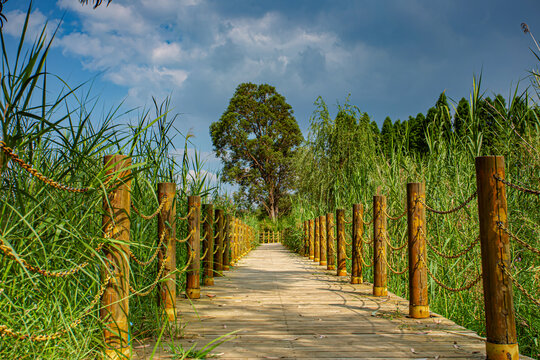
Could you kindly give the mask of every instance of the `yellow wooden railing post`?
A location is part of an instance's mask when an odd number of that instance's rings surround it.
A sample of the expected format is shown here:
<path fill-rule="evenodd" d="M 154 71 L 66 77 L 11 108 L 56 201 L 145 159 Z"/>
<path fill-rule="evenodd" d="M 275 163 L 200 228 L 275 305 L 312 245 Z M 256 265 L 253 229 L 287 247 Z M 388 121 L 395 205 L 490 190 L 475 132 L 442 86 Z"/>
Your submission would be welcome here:
<path fill-rule="evenodd" d="M 309 259 L 312 260 L 314 259 L 314 221 L 315 220 L 311 219 L 309 221 Z"/>
<path fill-rule="evenodd" d="M 504 156 L 484 156 L 475 158 L 477 186 L 481 252 L 486 326 L 486 351 L 488 360 L 508 360 L 519 359 L 519 352 L 517 339 L 513 301 L 513 284 L 508 272 L 511 264 L 509 236 L 501 227 L 507 228 L 507 203 L 504 183 L 495 178 L 504 179 L 505 175 Z"/>
<path fill-rule="evenodd" d="M 228 271 L 230 268 L 230 254 L 231 250 L 232 232 L 232 215 L 228 214 L 226 216 L 224 236 L 224 250 L 222 259 L 223 269 L 224 271 Z"/>
<path fill-rule="evenodd" d="M 192 253 L 192 260 L 188 267 L 186 275 L 186 296 L 191 299 L 200 299 L 200 224 L 201 204 L 201 200 L 200 196 L 188 196 L 188 230 L 191 232 L 187 244 L 187 250 Z"/>
<path fill-rule="evenodd" d="M 320 234 L 319 217 L 316 217 L 314 220 L 314 262 L 318 263 L 320 260 Z"/>
<path fill-rule="evenodd" d="M 363 283 L 362 264 L 362 238 L 364 229 L 363 228 L 362 217 L 363 219 L 363 208 L 362 204 L 354 204 L 353 207 L 352 234 L 352 261 L 351 280 L 351 284 L 359 284 Z"/>
<path fill-rule="evenodd" d="M 375 195 L 373 198 L 373 213 L 374 259 L 374 275 L 373 296 L 387 296 L 387 279 L 386 246 L 386 218 L 385 214 L 386 210 L 386 197 L 381 195 Z"/>
<path fill-rule="evenodd" d="M 158 197 L 159 203 L 166 202 L 158 215 L 158 243 L 163 235 L 164 237 L 159 255 L 158 268 L 159 270 L 163 264 L 163 280 L 159 284 L 160 302 L 169 321 L 175 321 L 177 317 L 176 310 L 176 273 L 174 272 L 176 269 L 176 203 L 175 199 L 176 193 L 176 183 L 158 183 Z"/>
<path fill-rule="evenodd" d="M 214 258 L 213 254 L 214 250 L 214 211 L 213 204 L 203 204 L 203 211 L 205 215 L 204 219 L 205 219 L 203 226 L 204 230 L 204 234 L 203 247 L 202 252 L 204 257 L 203 261 L 204 275 L 204 285 L 209 286 L 214 285 Z"/>
<path fill-rule="evenodd" d="M 129 262 L 130 222 L 129 218 L 131 206 L 130 188 L 131 164 L 131 159 L 124 155 L 110 155 L 103 158 L 107 175 L 116 179 L 111 181 L 114 185 L 112 191 L 108 192 L 107 197 L 103 199 L 103 206 L 104 214 L 102 219 L 103 231 L 119 243 L 114 246 L 104 248 L 108 266 L 104 267 L 101 276 L 103 281 L 108 277 L 112 278 L 106 287 L 102 297 L 102 307 L 100 313 L 103 325 L 104 338 L 106 346 L 105 355 L 106 359 L 114 359 L 131 358 L 131 346 L 128 339 L 129 329 L 128 315 L 129 311 Z"/>
<path fill-rule="evenodd" d="M 425 201 L 425 185 L 422 183 L 407 183 L 408 235 L 409 281 L 409 316 L 413 318 L 425 318 L 429 317 L 428 292 L 426 234 L 427 233 L 425 209 L 424 205 Z"/>
<path fill-rule="evenodd" d="M 224 210 L 220 209 L 216 209 L 215 214 L 217 227 L 215 243 L 214 263 L 214 276 L 219 277 L 223 276 L 223 267 L 224 229 L 225 220 L 224 217 Z"/>
<path fill-rule="evenodd" d="M 327 266 L 327 243 L 326 234 L 326 220 L 325 216 L 320 216 L 319 219 L 319 223 L 320 231 L 319 229 L 320 245 L 320 263 L 318 263 L 322 266 Z"/>
<path fill-rule="evenodd" d="M 335 270 L 335 253 L 334 248 L 335 248 L 334 225 L 334 218 L 333 213 L 327 213 L 326 216 L 327 242 L 327 270 Z"/>
<path fill-rule="evenodd" d="M 337 276 L 347 276 L 346 263 L 345 235 L 344 227 L 345 225 L 345 209 L 336 209 L 337 229 L 337 250 L 336 248 L 337 256 Z"/>

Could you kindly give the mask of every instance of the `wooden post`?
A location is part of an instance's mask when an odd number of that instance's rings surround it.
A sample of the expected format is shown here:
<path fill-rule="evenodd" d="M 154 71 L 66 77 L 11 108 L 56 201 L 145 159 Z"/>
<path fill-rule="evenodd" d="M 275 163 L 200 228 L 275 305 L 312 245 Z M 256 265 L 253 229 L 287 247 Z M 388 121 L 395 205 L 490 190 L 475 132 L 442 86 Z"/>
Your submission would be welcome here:
<path fill-rule="evenodd" d="M 232 228 L 231 233 L 232 231 L 231 242 L 230 265 L 233 266 L 235 265 L 236 259 L 237 242 L 238 238 L 237 233 L 238 229 L 237 228 L 237 220 L 234 216 L 232 219 L 232 223 L 231 224 Z"/>
<path fill-rule="evenodd" d="M 334 218 L 333 213 L 327 213 L 326 216 L 327 240 L 327 270 L 335 270 L 335 254 L 334 250 L 335 246 L 334 225 Z"/>
<path fill-rule="evenodd" d="M 217 223 L 217 229 L 215 243 L 214 266 L 214 276 L 219 277 L 223 276 L 223 255 L 224 249 L 223 251 L 224 239 L 224 210 L 220 209 L 215 209 L 215 215 Z"/>
<path fill-rule="evenodd" d="M 495 175 L 504 180 L 505 174 L 504 156 L 484 156 L 475 158 L 478 199 L 478 205 L 484 296 L 486 327 L 486 351 L 488 360 L 503 360 L 519 359 L 519 351 L 517 341 L 513 300 L 513 284 L 507 273 L 511 264 L 508 233 L 499 227 L 507 228 L 507 204 L 505 188 L 504 184 L 496 179 Z"/>
<path fill-rule="evenodd" d="M 363 204 L 354 204 L 353 207 L 352 234 L 353 232 L 352 241 L 352 263 L 351 280 L 351 284 L 359 284 L 363 283 L 362 264 L 362 239 L 364 231 L 363 226 L 362 220 L 363 216 Z"/>
<path fill-rule="evenodd" d="M 201 204 L 201 200 L 200 196 L 188 196 L 188 229 L 191 234 L 187 243 L 187 249 L 192 252 L 192 260 L 187 270 L 186 277 L 186 296 L 191 299 L 200 299 L 200 224 Z"/>
<path fill-rule="evenodd" d="M 232 228 L 231 230 L 232 224 L 232 216 L 227 214 L 225 223 L 224 240 L 224 248 L 222 260 L 223 268 L 224 271 L 228 271 L 230 268 L 230 253 L 231 243 L 232 233 L 231 235 Z"/>
<path fill-rule="evenodd" d="M 322 266 L 327 266 L 327 253 L 326 224 L 326 220 L 325 216 L 320 216 L 319 219 L 319 223 L 320 231 L 319 229 L 320 243 L 320 263 L 318 263 Z"/>
<path fill-rule="evenodd" d="M 314 262 L 318 263 L 320 260 L 320 234 L 319 219 L 317 216 L 314 220 Z"/>
<path fill-rule="evenodd" d="M 302 225 L 303 227 L 303 232 L 302 243 L 300 251 L 302 256 L 306 256 L 306 246 L 307 230 L 306 221 L 303 221 Z"/>
<path fill-rule="evenodd" d="M 159 282 L 160 303 L 164 310 L 169 321 L 174 321 L 177 319 L 176 308 L 176 273 L 173 272 L 176 270 L 176 203 L 175 199 L 176 193 L 176 183 L 158 183 L 158 199 L 160 203 L 166 199 L 166 202 L 158 215 L 158 241 L 164 236 L 163 242 L 159 253 L 158 270 L 163 264 L 163 281 Z"/>
<path fill-rule="evenodd" d="M 314 221 L 315 220 L 311 219 L 309 221 L 309 259 L 312 260 L 314 259 Z"/>
<path fill-rule="evenodd" d="M 112 239 L 121 241 L 114 246 L 104 248 L 104 252 L 108 262 L 108 266 L 104 266 L 101 273 L 102 281 L 109 275 L 111 278 L 102 296 L 102 307 L 100 311 L 100 315 L 104 326 L 103 330 L 106 347 L 105 352 L 105 358 L 112 359 L 131 358 L 131 347 L 128 339 L 129 327 L 128 316 L 129 312 L 129 260 L 130 222 L 129 218 L 131 205 L 130 190 L 130 178 L 131 172 L 128 168 L 131 164 L 131 159 L 124 155 L 106 155 L 103 160 L 107 176 L 117 178 L 110 183 L 114 189 L 108 192 L 108 198 L 103 198 L 103 211 L 102 224 L 104 233 L 109 233 Z"/>
<path fill-rule="evenodd" d="M 304 257 L 308 257 L 309 259 L 309 221 L 307 220 L 305 221 L 304 222 Z"/>
<path fill-rule="evenodd" d="M 337 276 L 347 276 L 346 265 L 345 233 L 344 229 L 345 223 L 345 209 L 336 209 L 337 227 Z"/>
<path fill-rule="evenodd" d="M 373 296 L 387 296 L 387 280 L 386 247 L 386 222 L 387 222 L 385 214 L 386 208 L 386 196 L 376 195 L 373 198 L 373 210 L 374 250 L 374 275 Z"/>
<path fill-rule="evenodd" d="M 407 183 L 407 203 L 408 215 L 407 219 L 408 227 L 408 245 L 409 279 L 409 316 L 413 318 L 429 318 L 428 292 L 426 235 L 427 231 L 425 209 L 424 205 L 425 201 L 425 183 Z"/>
<path fill-rule="evenodd" d="M 214 240 L 214 211 L 213 204 L 203 204 L 203 210 L 205 214 L 205 220 L 203 225 L 204 229 L 204 237 L 202 253 L 205 256 L 203 260 L 204 276 L 204 285 L 209 286 L 214 285 Z"/>

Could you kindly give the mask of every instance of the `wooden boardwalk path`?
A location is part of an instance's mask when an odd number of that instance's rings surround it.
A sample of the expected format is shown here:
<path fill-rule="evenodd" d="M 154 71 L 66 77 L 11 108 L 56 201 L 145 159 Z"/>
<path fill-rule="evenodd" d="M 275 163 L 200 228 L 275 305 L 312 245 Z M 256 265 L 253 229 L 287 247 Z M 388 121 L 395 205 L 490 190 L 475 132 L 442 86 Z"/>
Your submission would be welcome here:
<path fill-rule="evenodd" d="M 249 359 L 253 358 L 274 359 L 322 358 L 335 359 L 485 359 L 485 342 L 474 333 L 440 316 L 435 315 L 429 319 L 419 320 L 407 318 L 408 301 L 391 294 L 386 298 L 371 297 L 372 286 L 368 284 L 354 285 L 347 283 L 348 278 L 339 278 L 307 259 L 290 252 L 279 244 L 263 244 L 240 261 L 225 277 L 215 278 L 215 285 L 202 288 L 201 299 L 193 301 L 193 307 L 187 299 L 179 299 L 177 304 L 185 334 L 174 342 L 188 349 L 196 342 L 198 349 L 215 338 L 233 331 L 238 331 L 231 340 L 221 345 L 212 352 L 220 359 Z M 173 359 L 166 344 L 172 341 L 167 339 L 154 359 Z M 138 358 L 147 359 L 154 344 L 141 349 L 134 343 Z"/>

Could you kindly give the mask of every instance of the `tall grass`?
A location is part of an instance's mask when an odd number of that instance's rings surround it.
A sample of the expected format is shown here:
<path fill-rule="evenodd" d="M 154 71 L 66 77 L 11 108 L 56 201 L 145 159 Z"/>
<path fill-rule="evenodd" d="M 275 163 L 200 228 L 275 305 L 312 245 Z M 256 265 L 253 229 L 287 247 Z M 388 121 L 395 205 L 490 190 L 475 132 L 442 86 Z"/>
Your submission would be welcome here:
<path fill-rule="evenodd" d="M 298 248 L 302 234 L 299 224 L 303 221 L 340 208 L 346 208 L 350 218 L 353 203 L 364 203 L 366 221 L 371 219 L 372 196 L 376 194 L 387 195 L 388 214 L 395 216 L 403 212 L 406 196 L 406 182 L 425 182 L 427 191 L 426 202 L 433 208 L 446 210 L 457 206 L 476 190 L 474 162 L 475 156 L 496 154 L 505 156 L 507 179 L 538 188 L 540 159 L 540 112 L 538 106 L 528 98 L 527 93 L 513 95 L 506 106 L 493 111 L 490 129 L 480 127 L 480 110 L 477 105 L 482 98 L 478 79 L 474 80 L 470 101 L 470 117 L 466 137 L 460 138 L 453 132 L 448 139 L 442 129 L 428 128 L 425 133 L 430 152 L 424 157 L 408 151 L 407 138 L 397 139 L 390 154 L 385 155 L 372 136 L 369 119 L 357 108 L 347 103 L 339 105 L 336 118 L 332 120 L 324 100 L 318 99 L 311 123 L 310 135 L 296 166 L 298 191 L 293 200 L 290 222 L 296 229 L 288 240 L 290 246 Z M 433 246 L 447 254 L 455 254 L 475 240 L 479 232 L 476 200 L 457 213 L 442 216 L 429 213 L 427 217 L 427 235 Z M 429 279 L 429 300 L 431 309 L 482 335 L 485 333 L 483 298 L 481 282 L 465 292 L 452 292 L 444 289 Z M 507 189 L 510 229 L 536 248 L 540 248 L 540 205 L 538 197 Z M 449 260 L 438 256 L 428 248 L 429 267 L 436 277 L 449 286 L 459 287 L 475 278 L 481 269 L 479 245 L 473 250 L 457 260 Z M 515 287 L 514 294 L 520 349 L 523 354 L 540 356 L 540 310 Z M 538 298 L 540 261 L 537 256 L 512 241 L 512 273 L 527 290 Z M 400 220 L 388 222 L 388 236 L 394 248 L 406 241 L 406 217 Z M 407 273 L 398 275 L 389 272 L 389 290 L 401 296 L 408 297 Z M 389 264 L 396 270 L 403 270 L 407 265 L 406 247 L 401 253 L 388 249 Z M 369 262 L 372 257 L 372 249 L 364 244 L 365 259 Z M 373 281 L 372 269 L 364 269 L 364 280 Z M 487 131 L 493 140 L 489 147 L 482 142 Z M 371 236 L 372 230 L 368 226 L 365 236 Z M 528 104 L 525 108 L 516 109 L 518 104 Z M 520 124 L 519 132 L 514 130 L 516 122 Z"/>
<path fill-rule="evenodd" d="M 99 357 L 103 347 L 102 328 L 98 311 L 94 308 L 74 329 L 68 328 L 72 321 L 82 316 L 100 287 L 100 270 L 105 264 L 96 249 L 101 242 L 110 243 L 101 229 L 105 177 L 102 161 L 104 155 L 120 153 L 130 156 L 133 162 L 131 195 L 133 202 L 143 213 L 152 213 L 158 206 L 156 187 L 158 182 L 176 182 L 178 195 L 176 199 L 179 216 L 186 214 L 186 195 L 201 195 L 211 203 L 218 194 L 202 174 L 202 163 L 199 157 L 190 158 L 185 150 L 182 158 L 174 157 L 175 136 L 183 137 L 186 150 L 190 143 L 189 135 L 185 137 L 174 127 L 176 116 L 172 115 L 168 98 L 162 102 L 154 100 L 153 108 L 123 113 L 118 106 L 103 114 L 95 113 L 99 101 L 84 93 L 80 87 L 69 88 L 60 78 L 46 72 L 47 55 L 53 39 L 45 39 L 45 28 L 32 46 L 26 46 L 30 8 L 16 50 L 8 48 L 1 31 L 2 59 L 1 77 L 2 97 L 0 104 L 2 140 L 25 161 L 48 177 L 74 187 L 90 186 L 92 190 L 82 194 L 61 191 L 42 183 L 7 158 L 3 151 L 0 155 L 1 194 L 0 199 L 1 240 L 11 252 L 32 265 L 55 271 L 67 270 L 88 261 L 89 265 L 73 275 L 63 278 L 50 278 L 27 270 L 18 261 L 0 255 L 0 324 L 23 334 L 41 335 L 69 329 L 66 334 L 55 340 L 41 341 L 19 340 L 0 336 L 0 359 L 85 359 Z M 155 289 L 148 297 L 130 297 L 131 340 L 135 345 L 138 340 L 157 335 L 162 326 L 161 309 L 157 306 Z M 145 220 L 131 212 L 131 250 L 141 259 L 149 258 L 157 247 L 156 220 Z M 157 278 L 156 262 L 144 268 L 131 263 L 131 282 L 138 290 L 149 285 Z M 179 268 L 186 262 L 185 246 L 177 246 L 177 263 Z M 177 221 L 178 238 L 188 235 L 185 222 Z M 177 286 L 182 291 L 185 279 L 179 275 Z M 51 89 L 63 89 L 51 95 Z"/>

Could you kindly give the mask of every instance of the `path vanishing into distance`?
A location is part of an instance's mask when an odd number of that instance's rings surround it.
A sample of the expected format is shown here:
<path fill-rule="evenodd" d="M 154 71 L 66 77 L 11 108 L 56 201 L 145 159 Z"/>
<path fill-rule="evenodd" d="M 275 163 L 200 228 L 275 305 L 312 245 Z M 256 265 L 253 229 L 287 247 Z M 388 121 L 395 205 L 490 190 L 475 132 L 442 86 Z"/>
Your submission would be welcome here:
<path fill-rule="evenodd" d="M 340 359 L 485 359 L 485 340 L 474 333 L 437 314 L 427 319 L 408 319 L 408 301 L 392 294 L 382 298 L 372 297 L 372 284 L 350 285 L 347 277 L 336 277 L 333 271 L 329 271 L 307 259 L 291 252 L 280 244 L 262 244 L 247 255 L 223 277 L 215 277 L 215 285 L 201 288 L 201 299 L 193 301 L 193 307 L 187 299 L 179 298 L 177 302 L 180 325 L 185 326 L 183 335 L 173 342 L 187 350 L 195 344 L 197 349 L 220 336 L 236 331 L 229 341 L 214 349 L 210 358 L 225 359 L 315 359 L 319 358 Z M 133 344 L 138 358 L 148 359 L 156 343 Z M 154 359 L 174 359 L 168 345 L 173 340 L 165 339 Z"/>

